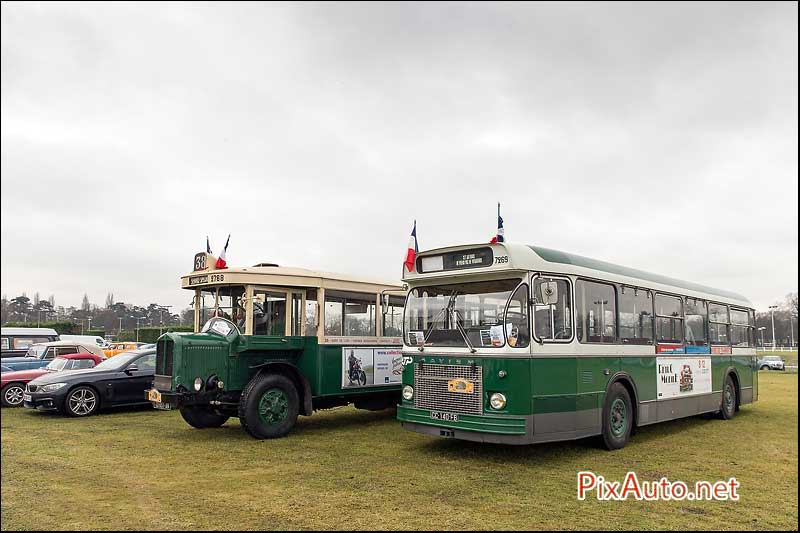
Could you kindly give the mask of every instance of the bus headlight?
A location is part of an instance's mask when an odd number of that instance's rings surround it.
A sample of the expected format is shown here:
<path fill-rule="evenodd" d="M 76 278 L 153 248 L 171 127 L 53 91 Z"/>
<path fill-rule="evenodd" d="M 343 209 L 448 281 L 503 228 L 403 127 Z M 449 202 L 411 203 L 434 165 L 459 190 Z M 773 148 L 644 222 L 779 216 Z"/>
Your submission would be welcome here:
<path fill-rule="evenodd" d="M 194 387 L 195 391 L 199 392 L 202 388 L 203 382 L 202 378 L 198 377 L 194 380 Z"/>
<path fill-rule="evenodd" d="M 405 385 L 402 390 L 402 395 L 405 400 L 410 401 L 413 397 L 414 391 L 413 387 L 409 385 Z"/>
<path fill-rule="evenodd" d="M 506 405 L 507 401 L 505 395 L 501 393 L 493 393 L 490 398 L 490 404 L 493 409 L 498 410 L 502 410 Z"/>

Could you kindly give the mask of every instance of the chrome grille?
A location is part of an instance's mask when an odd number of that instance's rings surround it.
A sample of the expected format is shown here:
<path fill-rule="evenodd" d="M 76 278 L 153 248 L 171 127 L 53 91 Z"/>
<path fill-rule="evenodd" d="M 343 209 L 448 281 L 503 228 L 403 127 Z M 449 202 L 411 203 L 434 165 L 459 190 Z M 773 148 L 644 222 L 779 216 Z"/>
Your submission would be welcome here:
<path fill-rule="evenodd" d="M 478 366 L 469 366 L 416 363 L 414 367 L 414 406 L 418 408 L 437 410 L 455 413 L 476 414 L 482 414 L 483 393 L 482 388 L 482 368 Z M 448 391 L 448 381 L 459 378 L 473 383 L 474 389 L 472 393 L 452 392 Z"/>

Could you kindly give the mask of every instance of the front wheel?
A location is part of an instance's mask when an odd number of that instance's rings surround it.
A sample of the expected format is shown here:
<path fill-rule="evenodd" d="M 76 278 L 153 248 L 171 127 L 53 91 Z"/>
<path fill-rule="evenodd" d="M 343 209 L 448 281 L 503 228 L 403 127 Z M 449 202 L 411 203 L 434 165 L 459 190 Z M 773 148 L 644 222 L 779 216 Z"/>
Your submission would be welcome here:
<path fill-rule="evenodd" d="M 78 417 L 83 417 L 90 416 L 96 413 L 99 407 L 99 399 L 97 393 L 92 387 L 82 386 L 76 388 L 69 392 L 65 401 L 65 411 L 69 416 Z"/>
<path fill-rule="evenodd" d="M 285 437 L 295 424 L 299 413 L 299 395 L 295 386 L 291 379 L 281 374 L 259 374 L 250 381 L 245 388 L 239 401 L 238 412 L 241 425 L 252 436 L 259 439 L 267 439 Z"/>
<path fill-rule="evenodd" d="M 606 397 L 603 413 L 603 430 L 602 435 L 604 446 L 609 450 L 619 449 L 625 446 L 629 440 L 631 432 L 633 420 L 633 410 L 630 396 L 626 388 L 620 383 L 614 383 L 611 387 Z"/>
<path fill-rule="evenodd" d="M 229 418 L 229 416 L 219 414 L 212 410 L 198 406 L 185 406 L 180 408 L 180 413 L 183 419 L 191 426 L 198 429 L 215 428 L 221 427 Z"/>
<path fill-rule="evenodd" d="M 718 416 L 724 420 L 729 420 L 733 418 L 736 412 L 737 396 L 736 388 L 732 378 L 731 378 L 730 374 L 726 376 L 723 387 L 721 402 L 721 408 Z"/>
<path fill-rule="evenodd" d="M 364 386 L 366 385 L 367 379 L 366 374 L 363 370 L 359 370 L 358 373 L 358 381 L 359 385 Z"/>
<path fill-rule="evenodd" d="M 760 370 L 764 371 L 765 370 L 770 370 L 770 367 L 767 365 L 762 365 L 760 368 Z"/>
<path fill-rule="evenodd" d="M 3 387 L 0 398 L 0 402 L 3 407 L 20 407 L 23 403 L 24 385 L 20 383 L 10 383 Z"/>

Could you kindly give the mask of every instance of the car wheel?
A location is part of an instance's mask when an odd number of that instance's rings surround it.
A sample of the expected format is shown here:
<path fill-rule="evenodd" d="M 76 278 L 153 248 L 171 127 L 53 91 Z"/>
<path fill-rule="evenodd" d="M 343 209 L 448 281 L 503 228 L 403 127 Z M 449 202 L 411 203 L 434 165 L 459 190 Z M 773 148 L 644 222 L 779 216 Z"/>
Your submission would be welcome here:
<path fill-rule="evenodd" d="M 767 365 L 762 365 L 760 368 L 760 370 L 770 370 L 770 367 Z"/>
<path fill-rule="evenodd" d="M 67 415 L 75 417 L 83 417 L 90 416 L 96 413 L 99 407 L 99 398 L 96 391 L 92 388 L 87 386 L 82 386 L 74 389 L 69 392 L 65 401 L 65 411 Z"/>
<path fill-rule="evenodd" d="M 299 395 L 295 386 L 291 379 L 281 374 L 259 374 L 252 379 L 245 388 L 239 401 L 238 412 L 241 425 L 252 436 L 259 439 L 279 438 L 288 434 L 295 424 L 299 413 Z"/>
<path fill-rule="evenodd" d="M 737 396 L 736 387 L 730 374 L 726 376 L 723 387 L 721 402 L 721 408 L 718 416 L 724 420 L 728 420 L 733 418 L 736 412 Z"/>
<path fill-rule="evenodd" d="M 219 414 L 211 409 L 199 406 L 185 406 L 180 408 L 180 413 L 183 419 L 191 426 L 198 429 L 217 428 L 223 425 L 229 418 L 229 416 Z"/>
<path fill-rule="evenodd" d="M 619 449 L 625 446 L 629 440 L 632 428 L 633 420 L 633 410 L 630 396 L 626 388 L 620 383 L 614 383 L 606 396 L 603 414 L 603 426 L 602 437 L 604 446 L 609 450 Z"/>
<path fill-rule="evenodd" d="M 2 388 L 2 397 L 0 398 L 0 402 L 3 407 L 20 407 L 23 403 L 24 385 L 20 383 L 10 383 Z"/>

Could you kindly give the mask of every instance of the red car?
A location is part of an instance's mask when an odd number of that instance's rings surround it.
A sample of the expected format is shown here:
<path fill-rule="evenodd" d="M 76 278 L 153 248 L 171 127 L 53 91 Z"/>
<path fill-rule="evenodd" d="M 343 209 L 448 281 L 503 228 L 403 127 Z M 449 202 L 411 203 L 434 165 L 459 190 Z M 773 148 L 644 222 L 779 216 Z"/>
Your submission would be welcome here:
<path fill-rule="evenodd" d="M 7 372 L 0 373 L 0 388 L 1 386 L 0 401 L 3 407 L 17 407 L 22 405 L 25 386 L 28 382 L 40 376 L 53 372 L 91 368 L 103 360 L 101 356 L 90 353 L 77 353 L 73 354 L 60 355 L 52 360 L 46 367 L 33 369 Z"/>

